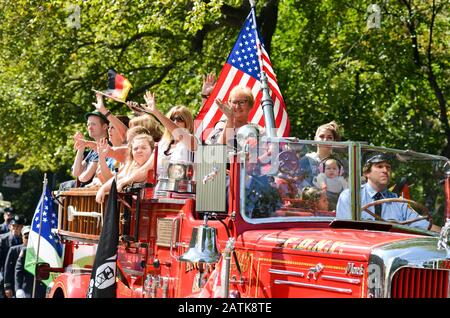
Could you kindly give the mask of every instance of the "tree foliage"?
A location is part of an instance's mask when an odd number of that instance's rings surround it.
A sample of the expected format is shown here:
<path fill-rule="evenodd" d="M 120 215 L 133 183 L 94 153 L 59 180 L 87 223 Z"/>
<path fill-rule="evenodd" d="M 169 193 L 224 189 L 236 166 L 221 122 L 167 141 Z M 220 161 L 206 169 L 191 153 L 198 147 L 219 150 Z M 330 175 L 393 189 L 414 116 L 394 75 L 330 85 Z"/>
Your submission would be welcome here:
<path fill-rule="evenodd" d="M 448 141 L 449 137 L 447 111 L 445 96 L 448 96 L 449 86 L 446 80 L 449 74 L 449 53 L 445 34 L 448 30 L 448 1 L 385 1 L 379 4 L 381 12 L 380 28 L 367 28 L 367 22 L 372 16 L 366 11 L 373 2 L 367 1 L 286 1 L 285 6 L 280 6 L 279 21 L 287 19 L 296 21 L 299 28 L 295 29 L 286 24 L 279 23 L 273 42 L 274 49 L 272 56 L 289 108 L 290 117 L 294 124 L 296 134 L 306 138 L 312 138 L 316 126 L 325 121 L 335 119 L 344 126 L 346 139 L 364 140 L 381 145 L 449 155 Z M 443 98 L 438 97 L 437 88 Z"/>
<path fill-rule="evenodd" d="M 145 90 L 156 91 L 158 104 L 164 109 L 175 104 L 186 104 L 195 114 L 200 104 L 201 75 L 211 71 L 219 73 L 250 7 L 247 0 L 164 0 L 146 1 L 114 0 L 67 1 L 5 0 L 0 3 L 0 116 L 1 120 L 0 151 L 6 158 L 15 158 L 24 169 L 37 168 L 43 171 L 56 171 L 60 166 L 70 166 L 74 155 L 71 137 L 76 130 L 84 131 L 84 113 L 93 109 L 94 94 L 91 89 L 106 89 L 106 69 L 113 67 L 128 78 L 134 86 L 128 98 L 142 102 Z M 368 28 L 368 22 L 374 19 L 370 0 L 347 1 L 343 0 L 259 0 L 257 4 L 257 14 L 278 80 L 288 108 L 293 135 L 303 138 L 312 138 L 317 125 L 333 119 L 341 124 L 347 139 L 368 141 L 380 145 L 450 155 L 450 133 L 447 106 L 449 67 L 448 21 L 449 3 L 443 0 L 379 0 L 380 26 Z M 116 113 L 127 113 L 128 109 L 122 104 L 108 102 L 107 107 Z"/>

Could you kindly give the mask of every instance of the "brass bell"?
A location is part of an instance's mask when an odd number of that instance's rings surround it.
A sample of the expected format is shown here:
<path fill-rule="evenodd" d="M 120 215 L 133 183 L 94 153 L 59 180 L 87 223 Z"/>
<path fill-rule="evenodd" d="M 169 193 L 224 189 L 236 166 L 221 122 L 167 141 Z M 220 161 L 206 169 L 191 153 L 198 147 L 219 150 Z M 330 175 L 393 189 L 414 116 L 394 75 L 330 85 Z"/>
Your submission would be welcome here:
<path fill-rule="evenodd" d="M 203 225 L 193 228 L 191 239 L 188 251 L 182 255 L 178 260 L 183 261 L 195 263 L 199 262 L 210 263 L 215 263 L 219 261 L 220 255 L 218 252 L 216 244 L 217 230 L 214 228 L 207 226 L 207 224 L 203 224 Z"/>

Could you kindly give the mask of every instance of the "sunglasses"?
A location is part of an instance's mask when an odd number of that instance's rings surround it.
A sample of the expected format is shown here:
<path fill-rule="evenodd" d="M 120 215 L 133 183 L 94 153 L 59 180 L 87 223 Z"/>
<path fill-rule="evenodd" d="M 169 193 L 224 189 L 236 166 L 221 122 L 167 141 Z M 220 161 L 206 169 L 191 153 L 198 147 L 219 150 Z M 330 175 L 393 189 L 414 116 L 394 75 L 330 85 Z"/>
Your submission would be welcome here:
<path fill-rule="evenodd" d="M 229 103 L 233 105 L 237 105 L 241 106 L 245 105 L 248 101 L 249 100 L 229 100 Z"/>
<path fill-rule="evenodd" d="M 176 121 L 180 122 L 184 122 L 184 119 L 180 116 L 173 116 L 175 117 L 171 117 L 170 119 L 175 122 Z"/>

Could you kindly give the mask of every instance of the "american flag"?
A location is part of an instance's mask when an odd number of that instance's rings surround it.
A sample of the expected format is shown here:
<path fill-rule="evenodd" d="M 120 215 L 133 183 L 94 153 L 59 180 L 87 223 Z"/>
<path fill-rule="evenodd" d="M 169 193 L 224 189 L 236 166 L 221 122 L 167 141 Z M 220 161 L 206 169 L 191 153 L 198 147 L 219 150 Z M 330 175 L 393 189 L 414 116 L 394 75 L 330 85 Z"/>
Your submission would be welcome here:
<path fill-rule="evenodd" d="M 258 51 L 262 52 L 262 65 L 263 71 L 267 73 L 269 87 L 271 91 L 271 96 L 274 103 L 274 117 L 278 136 L 288 136 L 290 131 L 290 124 L 284 101 L 277 83 L 275 74 L 272 68 L 271 62 L 258 33 L 258 38 L 256 38 L 254 15 L 254 8 L 246 19 L 235 44 L 220 74 L 216 84 L 211 94 L 199 113 L 196 118 L 196 136 L 205 141 L 211 133 L 215 124 L 220 120 L 226 117 L 214 102 L 216 98 L 223 100 L 227 100 L 231 89 L 237 85 L 246 86 L 251 89 L 255 98 L 255 104 L 249 116 L 250 121 L 264 127 L 264 119 L 262 107 L 260 107 L 260 102 L 262 97 L 260 77 L 261 70 L 260 65 Z M 261 42 L 259 51 L 258 46 Z"/>

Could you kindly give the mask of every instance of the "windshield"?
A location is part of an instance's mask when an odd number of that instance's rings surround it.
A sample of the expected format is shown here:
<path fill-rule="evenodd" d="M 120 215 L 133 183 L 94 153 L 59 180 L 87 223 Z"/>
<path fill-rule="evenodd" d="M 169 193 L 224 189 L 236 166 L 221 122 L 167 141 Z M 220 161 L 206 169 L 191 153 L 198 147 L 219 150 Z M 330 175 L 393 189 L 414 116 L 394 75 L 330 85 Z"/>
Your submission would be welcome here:
<path fill-rule="evenodd" d="M 291 221 L 295 218 L 307 219 L 314 218 L 330 219 L 335 217 L 336 206 L 339 195 L 343 190 L 348 188 L 348 179 L 349 173 L 348 166 L 348 145 L 344 143 L 333 143 L 301 141 L 263 142 L 257 147 L 249 147 L 242 160 L 241 184 L 245 184 L 241 189 L 241 209 L 245 218 L 252 223 L 274 221 Z"/>
<path fill-rule="evenodd" d="M 359 192 L 355 193 L 354 200 L 359 200 L 359 205 L 354 202 L 357 220 L 384 221 L 420 229 L 430 229 L 434 226 L 442 226 L 444 219 L 445 199 L 444 188 L 445 172 L 448 168 L 447 158 L 408 151 L 362 145 L 360 154 L 361 184 Z M 342 193 L 339 199 L 336 218 L 341 219 L 352 219 L 352 203 L 347 193 Z"/>
<path fill-rule="evenodd" d="M 241 180 L 241 211 L 244 218 L 250 223 L 345 219 L 391 222 L 422 229 L 429 229 L 432 224 L 442 227 L 445 202 L 443 181 L 447 167 L 447 158 L 406 151 L 369 146 L 365 144 L 349 142 L 330 142 L 277 140 L 277 142 L 259 142 L 259 146 L 249 147 L 242 153 Z"/>

